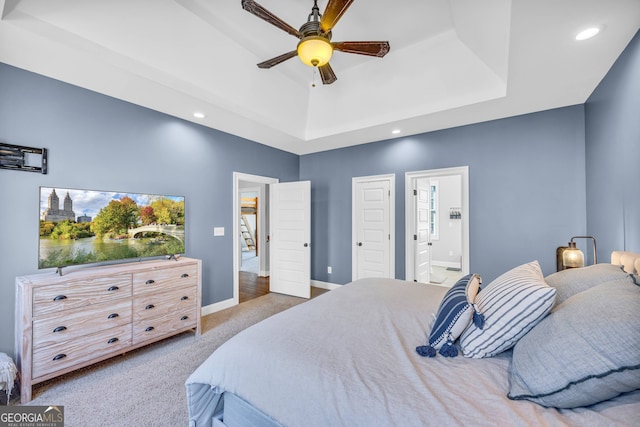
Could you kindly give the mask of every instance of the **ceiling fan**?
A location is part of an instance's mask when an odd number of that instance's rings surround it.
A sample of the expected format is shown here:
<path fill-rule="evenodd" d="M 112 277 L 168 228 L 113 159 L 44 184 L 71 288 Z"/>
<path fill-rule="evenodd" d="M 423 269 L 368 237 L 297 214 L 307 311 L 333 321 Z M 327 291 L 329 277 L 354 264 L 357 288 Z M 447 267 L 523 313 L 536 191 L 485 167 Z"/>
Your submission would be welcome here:
<path fill-rule="evenodd" d="M 390 50 L 389 41 L 361 41 L 331 42 L 332 30 L 342 16 L 353 2 L 353 0 L 329 0 L 324 12 L 320 14 L 316 0 L 307 21 L 297 30 L 270 12 L 253 0 L 242 0 L 242 8 L 288 33 L 300 39 L 297 49 L 257 64 L 259 68 L 267 69 L 296 56 L 309 66 L 316 67 L 319 71 L 323 84 L 333 84 L 337 78 L 329 63 L 331 57 L 334 50 L 349 53 L 380 57 L 384 57 Z"/>

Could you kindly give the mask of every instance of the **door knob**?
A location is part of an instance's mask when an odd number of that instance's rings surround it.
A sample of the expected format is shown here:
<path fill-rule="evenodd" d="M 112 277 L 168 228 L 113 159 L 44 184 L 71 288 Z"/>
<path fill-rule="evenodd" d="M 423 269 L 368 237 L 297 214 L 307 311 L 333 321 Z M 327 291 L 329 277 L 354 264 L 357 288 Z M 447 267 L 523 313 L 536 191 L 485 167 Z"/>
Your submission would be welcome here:
<path fill-rule="evenodd" d="M 309 246 L 308 243 L 304 243 L 304 247 L 308 247 Z"/>
<path fill-rule="evenodd" d="M 362 246 L 362 242 L 358 242 L 357 245 L 361 247 Z"/>

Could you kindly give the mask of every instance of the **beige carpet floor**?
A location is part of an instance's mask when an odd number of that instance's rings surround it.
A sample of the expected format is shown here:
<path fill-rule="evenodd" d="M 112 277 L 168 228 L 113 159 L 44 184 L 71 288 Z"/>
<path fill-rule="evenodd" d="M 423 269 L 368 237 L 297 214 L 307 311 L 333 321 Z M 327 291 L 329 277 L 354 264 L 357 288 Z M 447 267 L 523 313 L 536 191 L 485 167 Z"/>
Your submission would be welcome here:
<path fill-rule="evenodd" d="M 203 317 L 203 334 L 197 339 L 192 332 L 182 334 L 78 371 L 34 386 L 34 398 L 28 405 L 53 405 L 64 406 L 65 416 L 65 427 L 110 426 L 188 426 L 188 418 L 185 383 L 187 378 L 215 349 L 234 335 L 247 327 L 288 308 L 307 301 L 303 299 L 272 293 L 219 312 Z M 312 287 L 313 298 L 325 291 Z"/>

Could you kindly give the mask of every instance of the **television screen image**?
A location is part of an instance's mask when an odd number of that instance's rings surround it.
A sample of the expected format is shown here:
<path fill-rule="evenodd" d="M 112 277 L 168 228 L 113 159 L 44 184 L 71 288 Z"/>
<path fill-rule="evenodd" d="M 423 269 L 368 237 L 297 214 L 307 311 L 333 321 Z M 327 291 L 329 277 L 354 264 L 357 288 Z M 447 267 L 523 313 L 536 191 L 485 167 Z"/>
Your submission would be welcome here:
<path fill-rule="evenodd" d="M 40 187 L 39 217 L 40 221 L 38 265 L 39 269 L 93 263 L 104 263 L 121 260 L 183 254 L 185 250 L 185 200 L 183 196 L 175 196 L 46 187 Z"/>

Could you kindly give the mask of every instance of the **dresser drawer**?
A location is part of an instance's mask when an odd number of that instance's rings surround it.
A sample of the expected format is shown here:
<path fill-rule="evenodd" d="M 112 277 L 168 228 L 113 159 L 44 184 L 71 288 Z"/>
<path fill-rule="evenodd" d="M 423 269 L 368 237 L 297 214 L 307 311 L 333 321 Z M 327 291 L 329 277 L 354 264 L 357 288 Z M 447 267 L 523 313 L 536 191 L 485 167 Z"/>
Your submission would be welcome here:
<path fill-rule="evenodd" d="M 129 324 L 105 330 L 78 340 L 67 341 L 38 350 L 33 352 L 32 377 L 37 378 L 43 376 L 88 362 L 99 357 L 110 354 L 117 354 L 131 345 L 131 325 Z"/>
<path fill-rule="evenodd" d="M 131 273 L 111 276 L 101 277 L 85 280 L 73 281 L 42 287 L 34 287 L 33 292 L 33 316 L 36 317 L 48 314 L 87 306 L 93 304 L 132 296 Z"/>
<path fill-rule="evenodd" d="M 133 291 L 134 295 L 139 295 L 149 293 L 161 292 L 164 290 L 174 288 L 181 288 L 187 286 L 196 286 L 198 282 L 197 274 L 198 268 L 196 264 L 190 264 L 188 265 L 178 266 L 169 268 L 165 268 L 133 274 Z"/>
<path fill-rule="evenodd" d="M 180 311 L 176 311 L 163 316 L 145 320 L 134 321 L 133 326 L 133 343 L 134 345 L 155 339 L 167 335 L 197 327 L 196 308 L 195 306 L 192 308 Z"/>
<path fill-rule="evenodd" d="M 165 292 L 154 294 L 145 294 L 138 296 L 134 296 L 133 307 L 133 320 L 135 321 L 157 317 L 162 317 L 172 312 L 189 310 L 195 307 L 197 290 L 195 286 L 190 286 L 183 288 L 175 289 Z"/>
<path fill-rule="evenodd" d="M 113 301 L 93 305 L 88 308 L 81 308 L 67 311 L 33 321 L 33 345 L 35 350 L 45 347 L 99 332 L 107 329 L 131 323 L 132 317 L 132 303 L 130 298 L 126 299 Z"/>

